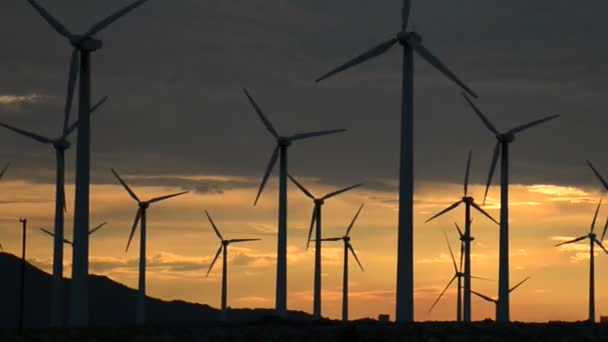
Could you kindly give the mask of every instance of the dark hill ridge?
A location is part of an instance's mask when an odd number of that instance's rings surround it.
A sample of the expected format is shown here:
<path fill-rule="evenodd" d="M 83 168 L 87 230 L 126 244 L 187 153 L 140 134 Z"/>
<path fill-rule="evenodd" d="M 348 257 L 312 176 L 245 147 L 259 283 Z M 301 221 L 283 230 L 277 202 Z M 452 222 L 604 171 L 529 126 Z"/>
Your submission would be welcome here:
<path fill-rule="evenodd" d="M 105 276 L 89 275 L 89 289 L 90 325 L 95 326 L 126 326 L 133 325 L 135 321 L 136 290 L 114 281 Z M 190 326 L 206 322 L 215 322 L 219 317 L 218 310 L 208 305 L 190 303 L 183 301 L 165 301 L 148 296 L 147 307 L 148 311 L 147 315 L 149 323 L 155 325 L 185 325 Z M 26 262 L 25 315 L 25 328 L 43 328 L 48 326 L 50 305 L 51 275 Z M 0 285 L 0 329 L 13 328 L 17 327 L 18 320 L 17 316 L 19 300 L 19 279 L 21 259 L 11 254 L 0 252 L 0 271 L 2 281 Z M 273 315 L 273 309 L 233 309 L 229 314 L 230 321 L 249 321 L 260 320 Z M 310 320 L 310 315 L 303 312 L 290 312 L 288 317 L 292 320 Z M 69 288 L 70 279 L 65 279 L 65 287 Z"/>

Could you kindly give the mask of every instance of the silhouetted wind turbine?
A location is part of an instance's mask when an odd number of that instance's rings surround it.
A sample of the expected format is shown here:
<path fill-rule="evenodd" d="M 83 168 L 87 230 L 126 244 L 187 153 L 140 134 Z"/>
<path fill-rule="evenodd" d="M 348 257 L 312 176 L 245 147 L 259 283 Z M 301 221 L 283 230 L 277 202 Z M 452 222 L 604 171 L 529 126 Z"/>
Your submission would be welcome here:
<path fill-rule="evenodd" d="M 79 130 L 77 140 L 74 223 L 74 242 L 78 248 L 73 248 L 73 261 L 70 305 L 70 324 L 74 326 L 88 326 L 89 311 L 88 306 L 88 245 L 89 211 L 90 163 L 90 122 L 89 117 L 91 90 L 91 53 L 102 47 L 102 41 L 94 37 L 99 33 L 120 18 L 141 5 L 148 0 L 138 0 L 93 25 L 90 29 L 83 34 L 74 34 L 70 31 L 35 0 L 27 0 L 34 8 L 55 31 L 68 40 L 73 47 L 71 58 L 64 124 L 64 131 L 67 129 L 72 98 L 74 93 L 76 80 L 80 73 L 79 90 Z"/>
<path fill-rule="evenodd" d="M 89 236 L 96 232 L 96 231 L 100 229 L 107 224 L 107 222 L 103 222 L 103 223 L 97 226 L 89 231 Z M 40 228 L 41 231 L 46 234 L 49 235 L 54 238 L 57 236 L 52 232 L 44 228 Z M 63 243 L 73 246 L 73 242 L 68 239 L 65 238 L 61 241 L 63 241 Z"/>
<path fill-rule="evenodd" d="M 294 178 L 290 175 L 288 175 L 294 184 L 308 197 L 313 200 L 314 204 L 307 242 L 307 249 L 308 249 L 312 234 L 314 224 L 316 221 L 315 240 L 315 258 L 314 279 L 313 302 L 313 319 L 321 319 L 321 254 L 322 224 L 321 226 L 322 208 L 325 200 L 343 193 L 362 185 L 363 184 L 358 184 L 348 187 L 329 193 L 324 196 L 317 198 Z"/>
<path fill-rule="evenodd" d="M 586 160 L 587 163 L 604 187 L 607 192 L 608 190 L 608 183 L 601 175 L 591 162 L 592 161 Z M 601 236 L 600 242 L 604 240 L 608 226 L 608 217 Z"/>
<path fill-rule="evenodd" d="M 347 323 L 348 319 L 348 252 L 350 251 L 362 271 L 364 271 L 364 269 L 352 246 L 350 242 L 351 239 L 349 235 L 357 218 L 359 215 L 364 205 L 362 204 L 353 218 L 351 222 L 346 231 L 345 235 L 341 237 L 329 238 L 324 238 L 320 241 L 343 241 L 344 245 L 344 251 L 343 255 L 344 259 L 343 270 L 343 283 L 342 306 L 342 321 Z"/>
<path fill-rule="evenodd" d="M 468 189 L 472 151 L 469 151 L 464 180 L 464 194 L 461 200 L 454 203 L 447 208 L 425 221 L 428 222 L 458 207 L 461 203 L 465 203 L 465 217 L 464 246 L 464 290 L 463 313 L 463 318 L 465 322 L 471 322 L 471 241 L 473 240 L 471 236 L 471 206 L 498 225 L 499 223 L 474 202 L 474 198 L 468 195 Z"/>
<path fill-rule="evenodd" d="M 499 132 L 491 122 L 471 100 L 463 93 L 464 98 L 487 128 L 496 136 L 497 142 L 494 149 L 492 160 L 484 196 L 484 205 L 499 156 L 501 157 L 501 191 L 500 224 L 499 253 L 499 276 L 497 316 L 496 322 L 509 322 L 509 308 L 509 224 L 508 209 L 509 163 L 509 149 L 510 145 L 515 139 L 515 135 L 530 128 L 554 119 L 560 115 L 551 115 L 513 128 L 505 132 Z"/>
<path fill-rule="evenodd" d="M 496 315 L 498 315 L 498 306 L 499 300 L 497 299 L 492 298 L 475 291 L 471 291 L 472 293 L 485 300 L 489 302 L 495 303 Z M 531 278 L 532 277 L 527 277 L 514 286 L 508 290 L 509 293 L 513 292 L 513 291 L 525 282 Z"/>
<path fill-rule="evenodd" d="M 67 140 L 69 135 L 78 127 L 78 120 L 69 126 L 65 125 L 61 135 L 56 138 L 50 138 L 0 122 L 0 126 L 40 143 L 52 146 L 55 150 L 56 162 L 55 214 L 54 230 L 53 261 L 53 273 L 51 297 L 50 323 L 52 327 L 58 327 L 65 321 L 63 315 L 65 311 L 63 307 L 65 302 L 63 288 L 63 251 L 64 229 L 64 210 L 66 210 L 65 187 L 65 151 L 71 147 L 71 143 Z M 90 109 L 90 115 L 108 99 L 105 97 Z M 66 102 L 65 115 L 68 115 L 68 111 L 72 104 Z"/>
<path fill-rule="evenodd" d="M 19 314 L 18 318 L 19 322 L 19 333 L 23 335 L 24 326 L 25 304 L 25 282 L 26 262 L 26 258 L 27 220 L 26 218 L 19 218 L 19 221 L 22 225 L 22 252 L 20 272 L 20 289 L 19 310 Z"/>
<path fill-rule="evenodd" d="M 139 209 L 136 214 L 134 222 L 125 251 L 128 251 L 131 242 L 139 222 L 141 221 L 140 234 L 140 245 L 139 268 L 138 293 L 137 298 L 137 310 L 136 323 L 140 325 L 145 323 L 146 319 L 146 309 L 145 294 L 146 280 L 145 276 L 146 270 L 146 237 L 147 227 L 146 222 L 147 214 L 146 216 L 147 210 L 151 204 L 188 193 L 190 191 L 185 191 L 173 194 L 153 198 L 149 200 L 145 201 L 140 200 L 137 196 L 118 174 L 114 169 L 111 169 L 112 172 L 128 193 L 138 204 Z"/>
<path fill-rule="evenodd" d="M 285 317 L 287 310 L 286 296 L 287 278 L 286 257 L 287 249 L 287 151 L 289 146 L 296 141 L 346 131 L 345 129 L 340 129 L 303 133 L 294 134 L 290 136 L 281 136 L 274 127 L 246 89 L 243 91 L 266 128 L 275 139 L 277 144 L 266 169 L 258 192 L 253 206 L 255 206 L 274 167 L 279 158 L 279 192 L 278 215 L 278 235 L 276 285 L 276 295 L 275 306 L 276 314 L 281 317 Z"/>
<path fill-rule="evenodd" d="M 220 240 L 221 244 L 213 260 L 208 269 L 207 277 L 211 271 L 221 252 L 223 251 L 223 260 L 222 279 L 221 300 L 221 304 L 220 319 L 223 321 L 227 320 L 227 276 L 228 268 L 227 264 L 228 256 L 227 257 L 228 250 L 228 246 L 232 243 L 238 243 L 245 242 L 258 241 L 262 239 L 230 239 L 228 240 L 223 238 L 214 222 L 207 211 L 205 211 L 213 229 Z"/>
<path fill-rule="evenodd" d="M 596 234 L 594 232 L 595 225 L 597 217 L 602 202 L 601 198 L 600 201 L 596 209 L 594 217 L 592 221 L 590 232 L 586 235 L 567 241 L 557 244 L 556 247 L 577 242 L 585 239 L 589 239 L 590 247 L 590 258 L 589 281 L 589 314 L 588 318 L 590 322 L 595 322 L 595 286 L 594 249 L 594 244 L 596 244 L 608 255 L 608 251 L 597 238 Z"/>
<path fill-rule="evenodd" d="M 414 90 L 414 52 L 436 68 L 447 77 L 473 96 L 478 96 L 468 87 L 434 55 L 422 44 L 422 37 L 415 31 L 408 31 L 408 22 L 411 5 L 411 0 L 403 0 L 401 30 L 392 38 L 374 47 L 344 64 L 318 78 L 317 82 L 385 53 L 396 44 L 400 44 L 403 48 L 402 89 L 401 138 L 401 150 L 399 190 L 398 248 L 397 271 L 396 307 L 396 320 L 400 322 L 413 321 L 413 296 L 414 292 L 413 279 L 413 178 L 414 150 L 413 146 L 414 108 L 413 94 Z"/>

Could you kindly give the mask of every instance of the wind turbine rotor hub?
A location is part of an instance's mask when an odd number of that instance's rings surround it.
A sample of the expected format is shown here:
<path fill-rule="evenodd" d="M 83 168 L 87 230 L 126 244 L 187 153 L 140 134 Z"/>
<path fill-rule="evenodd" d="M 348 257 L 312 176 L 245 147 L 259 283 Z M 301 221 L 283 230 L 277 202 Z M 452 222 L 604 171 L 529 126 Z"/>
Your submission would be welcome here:
<path fill-rule="evenodd" d="M 139 202 L 139 207 L 142 209 L 147 209 L 150 205 L 150 203 L 148 202 Z"/>
<path fill-rule="evenodd" d="M 75 36 L 70 41 L 73 46 L 79 50 L 83 51 L 90 52 L 101 49 L 103 45 L 102 41 L 93 37 L 79 36 Z"/>
<path fill-rule="evenodd" d="M 230 241 L 228 240 L 222 240 L 222 245 L 225 246 L 229 245 Z"/>
<path fill-rule="evenodd" d="M 343 239 L 345 242 L 348 242 L 352 239 L 348 236 L 344 236 Z"/>
<path fill-rule="evenodd" d="M 287 147 L 291 145 L 291 141 L 288 138 L 284 137 L 280 137 L 277 139 L 277 143 L 282 147 Z"/>
<path fill-rule="evenodd" d="M 466 196 L 462 198 L 462 199 L 464 203 L 469 205 L 473 203 L 474 203 L 474 198 L 469 196 Z"/>
<path fill-rule="evenodd" d="M 71 143 L 68 141 L 64 139 L 59 139 L 55 141 L 54 141 L 53 145 L 55 149 L 62 150 L 66 150 L 70 148 L 71 147 Z"/>
<path fill-rule="evenodd" d="M 324 204 L 324 200 L 322 199 L 314 199 L 314 202 L 315 204 L 320 206 Z"/>
<path fill-rule="evenodd" d="M 401 45 L 409 45 L 410 42 L 413 41 L 420 43 L 422 41 L 422 37 L 417 33 L 413 31 L 409 32 L 405 30 L 403 30 L 397 34 L 397 39 Z"/>
<path fill-rule="evenodd" d="M 498 140 L 503 143 L 511 143 L 515 140 L 515 136 L 512 134 L 500 134 L 496 136 Z"/>
<path fill-rule="evenodd" d="M 595 240 L 597 236 L 595 233 L 590 233 L 588 236 L 590 239 Z"/>

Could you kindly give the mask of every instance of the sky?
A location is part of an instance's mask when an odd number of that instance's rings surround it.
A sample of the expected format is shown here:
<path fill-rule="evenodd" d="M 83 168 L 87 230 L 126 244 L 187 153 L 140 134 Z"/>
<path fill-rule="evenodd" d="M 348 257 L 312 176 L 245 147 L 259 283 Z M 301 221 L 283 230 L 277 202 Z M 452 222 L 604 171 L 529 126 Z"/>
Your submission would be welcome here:
<path fill-rule="evenodd" d="M 361 182 L 366 186 L 330 200 L 324 208 L 324 236 L 341 236 L 361 202 L 366 204 L 352 232 L 352 242 L 366 270 L 360 271 L 350 262 L 351 318 L 374 317 L 382 313 L 394 314 L 399 123 L 401 66 L 399 49 L 317 85 L 316 77 L 368 48 L 394 36 L 400 26 L 400 1 L 373 2 L 356 0 L 290 2 L 275 0 L 186 0 L 174 3 L 153 0 L 99 34 L 105 46 L 93 55 L 93 99 L 110 96 L 92 120 L 92 157 L 91 224 L 107 221 L 108 225 L 91 237 L 90 270 L 134 287 L 137 282 L 137 243 L 126 254 L 124 248 L 137 207 L 112 176 L 110 168 L 115 168 L 142 198 L 186 190 L 191 194 L 154 205 L 149 212 L 148 261 L 148 295 L 166 299 L 181 299 L 218 306 L 220 297 L 220 269 L 204 275 L 219 244 L 203 212 L 208 209 L 226 238 L 263 238 L 258 242 L 231 246 L 229 253 L 229 305 L 236 307 L 273 307 L 277 200 L 276 175 L 272 177 L 257 207 L 252 206 L 259 182 L 275 143 L 253 111 L 241 89 L 247 88 L 281 134 L 337 128 L 348 128 L 346 133 L 298 142 L 290 147 L 289 171 L 316 195 Z M 574 320 L 586 318 L 588 263 L 587 245 L 553 248 L 558 241 L 586 234 L 603 189 L 583 161 L 590 158 L 607 177 L 608 160 L 603 157 L 604 97 L 608 84 L 599 76 L 607 72 L 608 48 L 603 44 L 608 3 L 592 0 L 579 7 L 566 0 L 512 1 L 508 2 L 428 0 L 414 1 L 409 25 L 423 36 L 423 43 L 480 95 L 477 104 L 501 131 L 555 113 L 561 118 L 519 134 L 511 149 L 511 282 L 533 277 L 511 296 L 512 319 L 525 321 Z M 427 310 L 454 273 L 443 233 L 447 232 L 453 248 L 458 249 L 458 237 L 452 223 L 464 221 L 462 208 L 427 225 L 423 221 L 461 197 L 466 155 L 472 149 L 472 193 L 480 203 L 495 139 L 461 98 L 459 89 L 421 59 L 415 59 L 415 319 L 420 320 L 449 320 L 455 318 L 455 288 L 451 288 L 431 314 Z M 4 50 L 0 57 L 0 121 L 54 137 L 60 132 L 70 47 L 22 0 L 3 5 L 0 35 Z M 16 254 L 19 248 L 19 216 L 28 217 L 30 224 L 28 257 L 43 269 L 51 270 L 51 240 L 37 228 L 52 228 L 54 189 L 54 155 L 52 149 L 6 131 L 0 135 L 0 162 L 12 162 L 0 185 L 5 196 L 0 202 L 0 241 L 6 250 Z M 312 204 L 294 185 L 289 187 L 288 308 L 311 312 L 313 253 L 305 245 Z M 474 216 L 473 274 L 490 280 L 473 282 L 474 290 L 496 297 L 498 228 L 483 217 Z M 84 5 L 76 0 L 39 1 L 76 33 L 128 2 L 111 0 Z M 340 313 L 342 259 L 339 243 L 323 248 L 323 314 L 337 319 Z M 74 148 L 67 155 L 68 231 L 72 225 Z M 473 319 L 494 317 L 493 304 L 473 299 Z M 598 253 L 596 289 L 608 285 L 606 257 Z M 484 208 L 498 217 L 497 176 Z M 597 314 L 608 314 L 608 296 L 596 291 Z M 598 225 L 603 228 L 608 210 L 602 208 Z M 64 260 L 69 274 L 70 252 Z"/>

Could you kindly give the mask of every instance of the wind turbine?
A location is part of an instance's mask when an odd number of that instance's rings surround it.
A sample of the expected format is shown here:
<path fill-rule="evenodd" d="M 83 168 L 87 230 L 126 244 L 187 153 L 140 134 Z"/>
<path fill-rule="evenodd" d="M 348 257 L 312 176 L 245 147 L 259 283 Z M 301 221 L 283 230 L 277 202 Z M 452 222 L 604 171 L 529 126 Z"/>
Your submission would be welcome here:
<path fill-rule="evenodd" d="M 498 306 L 499 300 L 490 297 L 475 291 L 471 291 L 472 293 L 485 300 L 489 302 L 491 302 L 495 304 L 496 310 L 496 315 L 498 315 Z M 509 289 L 508 292 L 510 293 L 513 291 L 525 282 L 531 278 L 532 277 L 527 277 L 514 286 Z"/>
<path fill-rule="evenodd" d="M 76 80 L 80 73 L 79 88 L 79 128 L 77 140 L 74 223 L 74 242 L 78 248 L 73 248 L 72 288 L 70 302 L 70 323 L 74 326 L 88 326 L 89 311 L 88 304 L 88 245 L 89 211 L 90 163 L 90 124 L 89 115 L 91 92 L 91 53 L 102 48 L 102 41 L 94 37 L 99 33 L 120 18 L 146 2 L 148 0 L 138 0 L 93 25 L 90 29 L 83 34 L 73 34 L 66 27 L 35 0 L 27 0 L 31 5 L 56 32 L 68 40 L 73 49 L 71 56 L 69 78 L 67 90 L 66 113 L 64 120 L 64 132 L 68 126 L 71 101 L 74 93 Z"/>
<path fill-rule="evenodd" d="M 496 137 L 497 141 L 494 150 L 483 202 L 485 204 L 486 199 L 499 156 L 501 157 L 501 196 L 500 219 L 499 258 L 499 273 L 498 300 L 496 322 L 508 322 L 510 318 L 509 307 L 509 225 L 508 204 L 509 168 L 509 151 L 510 145 L 515 139 L 515 135 L 530 128 L 554 119 L 558 118 L 560 115 L 552 115 L 517 126 L 507 131 L 501 133 L 495 127 L 476 105 L 463 93 L 464 98 L 484 124 Z"/>
<path fill-rule="evenodd" d="M 318 78 L 315 82 L 319 82 L 336 74 L 385 53 L 396 44 L 400 44 L 403 48 L 401 129 L 399 195 L 398 242 L 396 305 L 396 321 L 401 322 L 414 321 L 413 297 L 414 292 L 413 271 L 413 195 L 414 145 L 413 147 L 414 127 L 414 52 L 428 62 L 460 87 L 473 96 L 478 96 L 467 86 L 435 56 L 423 45 L 421 35 L 412 30 L 408 31 L 408 22 L 411 6 L 411 0 L 403 0 L 400 31 L 392 38 L 372 48 L 344 64 Z"/>
<path fill-rule="evenodd" d="M 137 299 L 137 310 L 136 323 L 140 325 L 144 324 L 146 319 L 146 309 L 145 294 L 146 280 L 145 276 L 146 270 L 146 227 L 147 210 L 151 204 L 188 193 L 190 191 L 186 191 L 168 195 L 153 198 L 149 200 L 145 201 L 140 200 L 137 196 L 118 174 L 114 169 L 111 169 L 112 172 L 128 193 L 138 204 L 139 209 L 136 214 L 125 252 L 128 251 L 131 242 L 139 222 L 141 221 L 140 234 L 140 245 L 139 268 L 138 290 Z M 79 244 L 75 241 L 76 247 Z"/>
<path fill-rule="evenodd" d="M 96 232 L 96 231 L 100 229 L 107 224 L 107 222 L 103 222 L 103 223 L 90 230 L 89 231 L 89 236 Z M 52 232 L 44 228 L 40 228 L 41 231 L 46 234 L 52 236 L 50 237 L 56 238 L 56 235 Z M 62 241 L 62 242 L 71 246 L 73 246 L 73 242 L 68 239 L 64 238 Z"/>
<path fill-rule="evenodd" d="M 471 236 L 471 207 L 472 207 L 497 224 L 500 224 L 478 205 L 474 202 L 474 198 L 468 195 L 468 188 L 472 151 L 469 151 L 464 181 L 464 193 L 462 199 L 454 203 L 447 208 L 425 221 L 428 222 L 458 207 L 461 203 L 465 203 L 465 229 L 463 238 L 464 248 L 464 290 L 463 313 L 464 322 L 471 322 L 471 241 L 473 240 Z"/>
<path fill-rule="evenodd" d="M 55 151 L 56 161 L 56 178 L 55 201 L 55 210 L 53 260 L 53 275 L 51 297 L 50 323 L 52 327 L 59 327 L 64 321 L 63 314 L 64 310 L 63 273 L 63 251 L 64 229 L 64 210 L 66 210 L 65 187 L 65 151 L 71 147 L 71 143 L 67 139 L 78 126 L 79 122 L 77 121 L 69 126 L 65 125 L 61 135 L 56 138 L 50 138 L 0 122 L 0 126 L 21 135 L 43 144 L 52 146 Z M 89 110 L 90 115 L 94 113 L 107 99 L 107 95 Z M 66 103 L 65 114 L 67 117 L 72 103 Z M 68 122 L 69 119 L 64 118 L 64 122 Z"/>
<path fill-rule="evenodd" d="M 344 129 L 340 129 L 303 133 L 294 134 L 290 136 L 281 136 L 273 126 L 261 109 L 246 89 L 243 91 L 266 128 L 276 140 L 276 145 L 263 177 L 258 193 L 254 202 L 255 207 L 267 181 L 278 159 L 279 159 L 279 194 L 278 217 L 278 235 L 276 285 L 276 291 L 275 310 L 277 315 L 281 317 L 286 317 L 287 307 L 286 298 L 287 276 L 286 257 L 287 249 L 287 151 L 289 146 L 294 142 L 305 139 L 347 131 Z"/>
<path fill-rule="evenodd" d="M 577 242 L 585 239 L 589 239 L 590 247 L 590 258 L 589 281 L 589 314 L 588 318 L 590 322 L 595 322 L 595 281 L 594 252 L 594 244 L 596 244 L 608 255 L 608 251 L 597 238 L 596 234 L 594 232 L 595 225 L 597 217 L 602 202 L 601 198 L 596 209 L 594 217 L 591 225 L 590 232 L 586 235 L 567 241 L 557 244 L 556 247 Z"/>
<path fill-rule="evenodd" d="M 608 184 L 591 162 L 588 159 L 586 162 L 600 181 L 604 187 L 607 192 L 608 190 Z M 604 241 L 604 238 L 606 234 L 606 232 L 608 228 L 608 220 L 607 218 L 600 241 Z"/>
<path fill-rule="evenodd" d="M 225 322 L 227 318 L 227 274 L 228 270 L 227 261 L 228 246 L 232 243 L 238 243 L 245 242 L 258 241 L 262 239 L 224 239 L 220 233 L 217 227 L 207 211 L 205 211 L 213 229 L 220 240 L 221 244 L 208 270 L 207 277 L 211 271 L 221 252 L 223 251 L 223 260 L 222 279 L 221 300 L 221 304 L 220 319 Z"/>
<path fill-rule="evenodd" d="M 20 290 L 19 309 L 18 324 L 19 330 L 19 334 L 22 335 L 24 328 L 25 296 L 25 283 L 26 261 L 26 252 L 27 230 L 27 218 L 19 218 L 19 222 L 21 223 L 22 227 L 22 254 L 20 268 Z"/>
<path fill-rule="evenodd" d="M 342 306 L 342 321 L 347 323 L 348 319 L 348 255 L 349 251 L 353 256 L 362 271 L 364 271 L 364 269 L 352 246 L 350 242 L 351 239 L 349 235 L 357 218 L 359 215 L 364 205 L 362 204 L 353 218 L 351 222 L 346 231 L 345 235 L 341 237 L 329 238 L 324 238 L 320 241 L 343 241 L 344 246 L 343 259 L 344 257 L 343 276 L 343 283 Z"/>
<path fill-rule="evenodd" d="M 358 184 L 348 187 L 329 193 L 324 196 L 317 198 L 294 178 L 290 175 L 288 175 L 292 182 L 308 197 L 313 200 L 314 204 L 307 242 L 307 249 L 308 249 L 312 234 L 314 224 L 316 221 L 315 240 L 315 259 L 314 280 L 313 303 L 313 319 L 321 319 L 321 241 L 322 237 L 321 228 L 322 207 L 326 200 L 360 186 L 363 184 Z"/>

